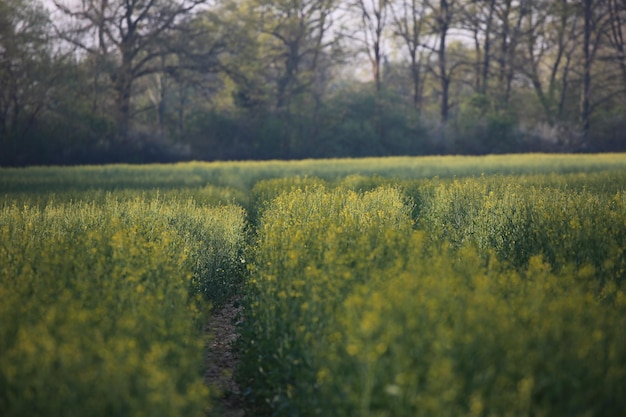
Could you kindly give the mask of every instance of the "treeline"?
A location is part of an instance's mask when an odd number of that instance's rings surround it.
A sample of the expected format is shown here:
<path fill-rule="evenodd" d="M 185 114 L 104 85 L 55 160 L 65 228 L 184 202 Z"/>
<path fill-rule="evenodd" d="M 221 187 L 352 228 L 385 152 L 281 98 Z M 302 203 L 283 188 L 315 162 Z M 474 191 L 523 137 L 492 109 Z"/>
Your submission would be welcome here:
<path fill-rule="evenodd" d="M 626 38 L 626 3 L 618 0 L 161 0 L 51 0 L 0 0 L 0 165 L 167 161 L 193 159 L 254 159 L 462 153 L 473 154 L 536 151 L 626 151 Z"/>

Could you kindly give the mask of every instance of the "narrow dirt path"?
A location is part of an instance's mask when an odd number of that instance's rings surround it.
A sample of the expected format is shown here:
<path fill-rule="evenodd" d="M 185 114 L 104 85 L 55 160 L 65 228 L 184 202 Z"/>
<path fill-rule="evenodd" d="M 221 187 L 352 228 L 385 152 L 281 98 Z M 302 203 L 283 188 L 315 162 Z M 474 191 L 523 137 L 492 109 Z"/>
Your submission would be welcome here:
<path fill-rule="evenodd" d="M 216 412 L 211 412 L 210 416 L 233 417 L 243 417 L 245 413 L 240 400 L 240 390 L 234 379 L 234 374 L 238 361 L 237 355 L 233 350 L 233 345 L 238 336 L 235 327 L 235 321 L 241 312 L 241 308 L 234 299 L 227 303 L 211 317 L 206 329 L 211 335 L 211 341 L 207 356 L 208 369 L 205 374 L 205 380 L 208 386 L 215 386 L 222 392 Z"/>

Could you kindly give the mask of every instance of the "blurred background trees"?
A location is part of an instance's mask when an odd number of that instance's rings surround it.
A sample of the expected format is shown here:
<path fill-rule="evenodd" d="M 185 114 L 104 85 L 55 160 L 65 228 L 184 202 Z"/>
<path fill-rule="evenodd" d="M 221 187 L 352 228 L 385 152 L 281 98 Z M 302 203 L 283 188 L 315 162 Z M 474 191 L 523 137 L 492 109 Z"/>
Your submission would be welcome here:
<path fill-rule="evenodd" d="M 192 159 L 254 159 L 449 153 L 473 154 L 536 151 L 626 151 L 626 39 L 626 3 L 616 0 L 83 0 L 0 0 L 0 165 L 170 161 Z"/>

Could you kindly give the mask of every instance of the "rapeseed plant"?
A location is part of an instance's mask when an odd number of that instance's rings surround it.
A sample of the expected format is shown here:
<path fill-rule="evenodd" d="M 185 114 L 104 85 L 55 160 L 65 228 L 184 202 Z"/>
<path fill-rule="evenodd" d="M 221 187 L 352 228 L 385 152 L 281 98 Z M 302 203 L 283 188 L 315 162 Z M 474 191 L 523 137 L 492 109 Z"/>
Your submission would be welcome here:
<path fill-rule="evenodd" d="M 7 416 L 39 415 L 56 416 L 112 415 L 155 416 L 205 415 L 210 403 L 209 388 L 204 385 L 202 373 L 206 340 L 203 333 L 209 301 L 219 302 L 232 291 L 224 279 L 237 279 L 236 275 L 222 276 L 218 269 L 237 270 L 243 243 L 243 212 L 237 207 L 208 208 L 189 201 L 138 198 L 118 200 L 114 195 L 107 195 L 102 202 L 49 203 L 43 207 L 13 204 L 0 209 L 0 318 L 0 414 Z"/>

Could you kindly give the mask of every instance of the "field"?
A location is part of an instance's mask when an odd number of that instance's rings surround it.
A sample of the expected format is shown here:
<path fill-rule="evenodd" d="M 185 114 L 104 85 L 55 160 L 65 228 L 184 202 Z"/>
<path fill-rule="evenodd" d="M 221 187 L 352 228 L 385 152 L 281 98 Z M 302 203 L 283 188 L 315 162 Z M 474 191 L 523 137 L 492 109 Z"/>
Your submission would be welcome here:
<path fill-rule="evenodd" d="M 400 158 L 282 162 L 189 163 L 172 165 L 0 169 L 0 415 L 5 416 L 189 416 L 220 415 L 218 389 L 203 382 L 209 334 L 203 329 L 213 312 L 233 298 L 244 307 L 234 348 L 240 360 L 236 376 L 248 416 L 626 416 L 626 154 Z"/>

